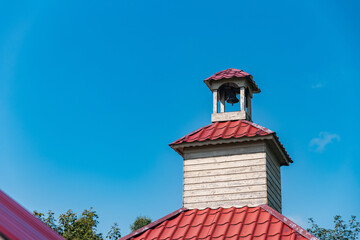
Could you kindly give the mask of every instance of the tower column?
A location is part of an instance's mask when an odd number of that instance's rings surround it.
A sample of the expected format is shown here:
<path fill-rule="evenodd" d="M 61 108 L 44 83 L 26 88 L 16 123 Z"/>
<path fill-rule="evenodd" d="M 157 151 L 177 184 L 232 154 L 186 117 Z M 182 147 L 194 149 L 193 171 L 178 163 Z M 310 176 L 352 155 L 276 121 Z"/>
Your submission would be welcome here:
<path fill-rule="evenodd" d="M 241 87 L 240 90 L 240 111 L 245 111 L 245 87 Z"/>
<path fill-rule="evenodd" d="M 220 111 L 221 113 L 225 112 L 225 98 L 224 94 L 220 94 Z"/>
<path fill-rule="evenodd" d="M 248 107 L 247 105 L 247 111 L 249 118 L 250 122 L 252 119 L 252 111 L 251 102 L 251 98 L 250 94 L 246 97 L 248 98 L 247 103 Z"/>
<path fill-rule="evenodd" d="M 213 92 L 213 111 L 214 115 L 216 113 L 218 113 L 218 93 L 217 89 L 214 89 Z"/>

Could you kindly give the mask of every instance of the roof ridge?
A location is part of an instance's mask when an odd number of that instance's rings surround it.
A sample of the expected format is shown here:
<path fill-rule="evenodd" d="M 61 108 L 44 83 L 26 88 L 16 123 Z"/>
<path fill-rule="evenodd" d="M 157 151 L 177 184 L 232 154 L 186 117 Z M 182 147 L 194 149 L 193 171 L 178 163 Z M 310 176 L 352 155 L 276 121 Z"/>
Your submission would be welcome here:
<path fill-rule="evenodd" d="M 245 120 L 241 120 L 244 122 L 263 131 L 269 134 L 275 133 L 277 133 L 273 131 L 260 125 L 253 122 L 252 122 Z"/>
<path fill-rule="evenodd" d="M 278 219 L 293 230 L 307 239 L 312 240 L 318 240 L 317 238 L 307 231 L 286 217 L 269 206 L 265 204 L 258 206 L 263 209 L 271 215 Z"/>

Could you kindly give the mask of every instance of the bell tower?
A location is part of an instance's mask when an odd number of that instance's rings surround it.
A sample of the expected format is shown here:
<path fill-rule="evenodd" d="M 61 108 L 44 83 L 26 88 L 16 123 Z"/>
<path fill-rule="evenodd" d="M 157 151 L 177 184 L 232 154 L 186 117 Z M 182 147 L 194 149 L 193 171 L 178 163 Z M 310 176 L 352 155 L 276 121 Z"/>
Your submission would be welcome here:
<path fill-rule="evenodd" d="M 211 117 L 212 122 L 222 121 L 237 120 L 245 120 L 252 121 L 251 104 L 252 97 L 254 93 L 260 93 L 260 90 L 253 80 L 253 77 L 249 74 L 241 70 L 231 68 L 215 74 L 204 81 L 205 83 L 213 93 L 213 113 Z M 227 111 L 226 107 L 226 103 L 237 106 L 235 111 Z M 236 97 L 239 96 L 240 100 Z"/>
<path fill-rule="evenodd" d="M 282 212 L 281 181 L 280 166 L 288 166 L 292 161 L 275 132 L 256 124 L 252 122 L 251 102 L 253 94 L 261 92 L 251 75 L 241 70 L 231 68 L 217 73 L 204 80 L 206 84 L 212 92 L 213 98 L 213 112 L 211 116 L 212 123 L 188 134 L 169 145 L 183 157 L 183 207 L 190 209 L 216 208 L 220 207 L 227 208 L 232 207 L 255 206 L 266 204 L 279 212 Z"/>

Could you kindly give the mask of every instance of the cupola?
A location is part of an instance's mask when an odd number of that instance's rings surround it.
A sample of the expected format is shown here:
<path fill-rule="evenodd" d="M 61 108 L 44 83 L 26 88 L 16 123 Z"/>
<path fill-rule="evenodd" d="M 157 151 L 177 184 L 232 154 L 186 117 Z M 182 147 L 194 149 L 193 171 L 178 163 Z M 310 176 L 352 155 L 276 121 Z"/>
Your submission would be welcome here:
<path fill-rule="evenodd" d="M 253 94 L 261 92 L 251 75 L 241 70 L 231 68 L 212 75 L 204 81 L 212 92 L 213 98 L 213 112 L 211 116 L 212 123 L 186 135 L 169 145 L 183 157 L 183 207 L 190 209 L 216 208 L 220 207 L 227 208 L 232 207 L 255 206 L 266 204 L 280 212 L 282 211 L 281 181 L 280 166 L 288 166 L 292 161 L 285 149 L 279 140 L 275 132 L 252 122 L 251 102 Z M 231 111 L 226 109 L 227 103 Z"/>
<path fill-rule="evenodd" d="M 211 117 L 212 122 L 222 121 L 237 120 L 247 120 L 251 121 L 252 118 L 251 113 L 251 103 L 252 97 L 254 93 L 260 93 L 260 90 L 253 80 L 253 77 L 249 74 L 241 70 L 231 68 L 217 73 L 204 80 L 205 83 L 209 88 L 212 92 L 213 96 L 213 113 Z M 232 107 L 230 111 L 226 107 L 227 104 L 235 105 L 235 109 Z"/>

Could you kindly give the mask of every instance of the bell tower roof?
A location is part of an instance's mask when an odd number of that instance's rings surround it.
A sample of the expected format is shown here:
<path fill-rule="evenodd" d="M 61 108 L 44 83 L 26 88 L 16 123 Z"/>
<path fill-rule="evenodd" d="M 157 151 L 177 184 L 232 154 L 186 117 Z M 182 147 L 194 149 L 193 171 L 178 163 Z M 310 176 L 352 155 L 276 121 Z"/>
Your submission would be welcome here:
<path fill-rule="evenodd" d="M 242 70 L 237 69 L 233 68 L 231 68 L 218 72 L 204 80 L 204 83 L 211 89 L 212 82 L 215 81 L 224 79 L 239 78 L 244 78 L 248 79 L 253 90 L 253 93 L 260 93 L 261 91 L 253 79 L 252 75 Z"/>
<path fill-rule="evenodd" d="M 170 144 L 170 147 L 183 156 L 184 147 L 196 147 L 232 143 L 265 140 L 269 143 L 271 143 L 277 153 L 282 156 L 281 165 L 288 165 L 293 162 L 293 161 L 281 143 L 276 133 L 271 130 L 249 121 L 243 120 L 236 120 L 238 121 L 215 122 L 201 128 L 186 135 Z"/>

